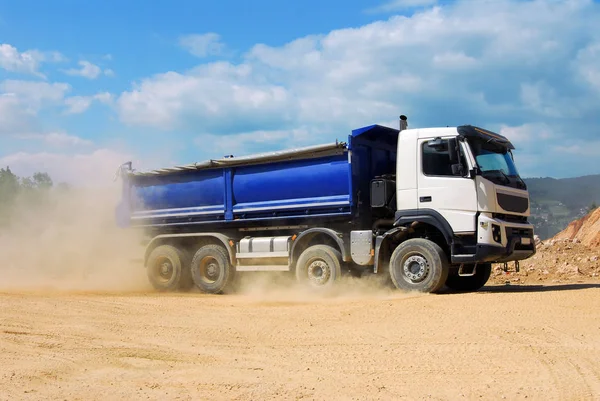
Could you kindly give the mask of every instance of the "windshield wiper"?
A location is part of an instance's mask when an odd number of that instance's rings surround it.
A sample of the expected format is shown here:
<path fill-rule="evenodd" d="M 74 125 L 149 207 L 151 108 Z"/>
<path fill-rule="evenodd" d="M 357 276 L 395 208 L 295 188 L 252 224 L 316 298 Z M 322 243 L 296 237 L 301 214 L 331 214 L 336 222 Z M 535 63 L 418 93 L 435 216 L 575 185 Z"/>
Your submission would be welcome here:
<path fill-rule="evenodd" d="M 520 184 L 520 188 L 522 189 L 526 189 L 527 187 L 527 186 L 523 179 L 518 175 L 514 175 L 515 179 L 516 179 L 518 184 Z"/>
<path fill-rule="evenodd" d="M 506 181 L 505 182 L 506 184 L 510 184 L 511 181 L 508 175 L 505 174 L 503 170 L 497 169 L 499 170 L 489 170 L 484 172 L 487 173 L 499 173 L 503 176 Z"/>

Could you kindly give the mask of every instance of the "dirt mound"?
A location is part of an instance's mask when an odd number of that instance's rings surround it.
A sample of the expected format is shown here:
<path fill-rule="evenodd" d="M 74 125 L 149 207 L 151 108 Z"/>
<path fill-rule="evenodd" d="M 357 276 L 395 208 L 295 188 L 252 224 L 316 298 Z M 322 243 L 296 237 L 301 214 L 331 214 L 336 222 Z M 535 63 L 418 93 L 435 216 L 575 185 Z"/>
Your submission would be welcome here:
<path fill-rule="evenodd" d="M 497 283 L 509 281 L 517 283 L 552 282 L 557 283 L 562 282 L 600 280 L 600 248 L 592 248 L 584 244 L 578 239 L 554 239 L 538 243 L 536 255 L 520 263 L 520 272 L 505 274 L 502 265 L 495 265 L 491 281 Z M 513 269 L 514 265 L 509 262 L 509 269 Z"/>
<path fill-rule="evenodd" d="M 562 231 L 553 238 L 555 240 L 572 240 L 576 239 L 580 240 L 582 244 L 593 248 L 600 247 L 600 208 L 597 208 L 582 218 L 572 222 Z"/>

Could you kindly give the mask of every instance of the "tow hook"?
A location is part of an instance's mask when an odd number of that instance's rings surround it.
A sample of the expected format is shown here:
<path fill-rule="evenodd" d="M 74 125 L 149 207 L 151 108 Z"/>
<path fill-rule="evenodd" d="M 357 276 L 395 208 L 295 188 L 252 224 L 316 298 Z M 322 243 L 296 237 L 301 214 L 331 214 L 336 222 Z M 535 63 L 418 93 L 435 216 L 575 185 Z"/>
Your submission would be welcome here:
<path fill-rule="evenodd" d="M 518 273 L 520 272 L 520 266 L 519 261 L 516 261 L 514 262 L 515 266 L 515 272 Z M 509 271 L 508 266 L 508 262 L 504 262 L 504 266 L 503 269 L 506 274 Z"/>

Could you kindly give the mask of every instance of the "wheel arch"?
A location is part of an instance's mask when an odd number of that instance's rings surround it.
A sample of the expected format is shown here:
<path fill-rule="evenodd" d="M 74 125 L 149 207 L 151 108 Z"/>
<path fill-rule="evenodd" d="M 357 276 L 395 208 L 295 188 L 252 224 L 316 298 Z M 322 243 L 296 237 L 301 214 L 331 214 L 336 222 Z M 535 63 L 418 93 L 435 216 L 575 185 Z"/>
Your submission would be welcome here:
<path fill-rule="evenodd" d="M 451 256 L 452 244 L 454 240 L 454 234 L 450 225 L 444 217 L 436 211 L 432 210 L 418 210 L 416 211 L 409 211 L 397 212 L 394 227 L 383 234 L 376 237 L 375 250 L 375 261 L 374 272 L 377 274 L 381 266 L 388 262 L 395 248 L 401 243 L 406 240 L 414 238 L 428 238 L 441 247 L 450 261 Z"/>
<path fill-rule="evenodd" d="M 331 229 L 325 228 L 311 228 L 300 233 L 293 243 L 290 254 L 291 258 L 291 266 L 295 266 L 300 254 L 311 245 L 315 243 L 327 245 L 333 245 L 342 254 L 342 260 L 346 262 L 350 260 L 350 253 L 348 247 L 349 246 L 348 241 L 344 241 L 343 234 Z"/>
<path fill-rule="evenodd" d="M 419 210 L 400 211 L 396 213 L 396 220 L 394 224 L 395 227 L 404 226 L 404 227 L 413 226 L 417 224 L 422 224 L 426 226 L 433 227 L 437 232 L 441 233 L 446 242 L 446 246 L 450 246 L 454 240 L 454 233 L 452 228 L 448 221 L 437 211 L 432 209 L 417 209 Z"/>

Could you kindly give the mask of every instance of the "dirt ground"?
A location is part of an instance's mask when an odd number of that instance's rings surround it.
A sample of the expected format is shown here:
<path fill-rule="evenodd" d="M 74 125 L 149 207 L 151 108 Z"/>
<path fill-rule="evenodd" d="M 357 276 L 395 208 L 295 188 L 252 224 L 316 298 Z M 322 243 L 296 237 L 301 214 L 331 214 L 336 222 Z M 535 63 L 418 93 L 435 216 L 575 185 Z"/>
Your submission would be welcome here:
<path fill-rule="evenodd" d="M 512 399 L 575 400 L 600 398 L 600 283 L 594 281 L 500 285 L 493 282 L 476 294 L 403 294 L 395 291 L 358 289 L 318 297 L 287 289 L 243 291 L 234 295 L 158 294 L 147 290 L 109 293 L 56 290 L 16 291 L 0 290 L 0 400 L 90 400 L 94 399 L 213 400 L 319 399 L 324 400 L 473 399 Z"/>

